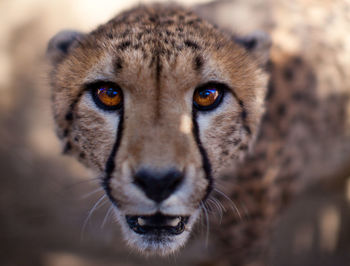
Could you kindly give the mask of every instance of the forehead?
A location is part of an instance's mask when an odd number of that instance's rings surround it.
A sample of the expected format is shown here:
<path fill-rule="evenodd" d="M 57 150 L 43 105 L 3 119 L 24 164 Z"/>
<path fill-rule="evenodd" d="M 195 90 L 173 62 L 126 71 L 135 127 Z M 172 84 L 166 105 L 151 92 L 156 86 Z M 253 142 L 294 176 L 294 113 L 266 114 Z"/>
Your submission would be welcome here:
<path fill-rule="evenodd" d="M 229 36 L 221 32 L 192 13 L 178 8 L 167 8 L 161 6 L 154 8 L 150 7 L 142 8 L 123 13 L 85 36 L 71 52 L 67 59 L 58 69 L 56 73 L 60 73 L 73 81 L 78 86 L 70 84 L 72 88 L 71 95 L 78 94 L 78 90 L 85 84 L 99 80 L 105 80 L 116 82 L 121 86 L 131 91 L 135 89 L 142 94 L 141 90 L 156 88 L 166 90 L 176 83 L 177 89 L 182 88 L 190 89 L 203 83 L 212 80 L 232 84 L 238 74 L 247 70 L 244 50 L 232 42 Z M 61 86 L 65 86 L 67 82 L 62 81 Z"/>
<path fill-rule="evenodd" d="M 97 63 L 93 61 L 86 77 L 87 82 L 99 79 L 106 79 L 129 83 L 128 86 L 137 83 L 147 84 L 151 82 L 155 86 L 164 79 L 185 83 L 184 77 L 195 81 L 204 72 L 208 75 L 215 76 L 213 71 L 202 71 L 210 67 L 210 59 L 208 55 L 219 49 L 220 43 L 223 47 L 224 38 L 209 24 L 203 21 L 192 13 L 177 9 L 156 10 L 151 8 L 135 10 L 131 13 L 126 12 L 117 17 L 88 35 L 82 47 L 89 50 L 99 50 Z"/>

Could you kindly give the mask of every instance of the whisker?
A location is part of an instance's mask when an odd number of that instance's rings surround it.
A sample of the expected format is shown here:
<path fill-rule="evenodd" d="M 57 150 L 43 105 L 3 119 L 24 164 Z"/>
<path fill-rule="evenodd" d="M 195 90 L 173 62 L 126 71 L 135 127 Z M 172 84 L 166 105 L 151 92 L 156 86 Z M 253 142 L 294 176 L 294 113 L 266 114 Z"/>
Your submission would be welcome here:
<path fill-rule="evenodd" d="M 213 196 L 212 195 L 211 199 L 220 210 L 221 215 L 223 216 L 223 213 L 226 212 L 226 209 L 220 201 Z"/>
<path fill-rule="evenodd" d="M 67 184 L 67 185 L 63 187 L 63 189 L 67 189 L 67 190 L 77 186 L 77 185 L 86 184 L 90 182 L 96 182 L 96 183 L 100 182 L 101 178 L 99 177 L 94 177 L 96 178 L 91 178 L 89 179 L 76 182 L 69 184 Z"/>
<path fill-rule="evenodd" d="M 87 216 L 85 220 L 84 221 L 81 232 L 81 239 L 83 239 L 83 235 L 85 231 L 87 224 L 93 213 L 97 208 L 102 206 L 108 201 L 104 202 L 101 206 L 100 204 L 106 197 L 105 193 L 103 196 L 101 196 L 93 206 L 90 211 L 89 211 Z"/>
<path fill-rule="evenodd" d="M 208 212 L 204 204 L 203 203 L 202 201 L 201 204 L 202 209 L 204 212 L 206 220 L 207 227 L 206 234 L 206 247 L 208 247 L 209 239 L 209 233 L 210 229 L 209 218 Z"/>
<path fill-rule="evenodd" d="M 214 213 L 214 211 L 212 207 L 212 203 L 208 201 L 205 201 L 204 204 L 209 214 Z"/>
<path fill-rule="evenodd" d="M 221 224 L 223 216 L 223 211 L 220 205 L 218 205 L 218 204 L 213 198 L 209 198 L 208 201 L 209 202 L 211 202 L 215 207 L 219 215 L 219 223 Z"/>
<path fill-rule="evenodd" d="M 236 213 L 241 221 L 243 220 L 242 216 L 239 210 L 234 202 L 223 192 L 216 188 L 213 189 L 220 194 L 231 203 L 230 206 L 234 212 L 235 213 Z"/>
<path fill-rule="evenodd" d="M 94 194 L 96 194 L 96 193 L 101 191 L 102 192 L 104 191 L 102 187 L 98 187 L 98 188 L 88 193 L 87 193 L 79 198 L 84 199 L 85 199 L 89 197 Z"/>
<path fill-rule="evenodd" d="M 113 210 L 113 205 L 111 202 L 111 205 L 108 209 L 101 225 L 101 229 L 103 229 L 108 219 L 108 218 Z"/>

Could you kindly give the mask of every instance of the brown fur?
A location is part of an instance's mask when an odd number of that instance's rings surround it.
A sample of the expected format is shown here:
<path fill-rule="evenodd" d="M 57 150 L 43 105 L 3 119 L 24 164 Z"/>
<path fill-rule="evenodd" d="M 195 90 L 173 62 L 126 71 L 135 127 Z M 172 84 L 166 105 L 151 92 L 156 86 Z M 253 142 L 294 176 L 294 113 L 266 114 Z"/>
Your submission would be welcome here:
<path fill-rule="evenodd" d="M 217 238 L 227 244 L 227 253 L 236 252 L 226 261 L 240 263 L 250 256 L 249 250 L 269 229 L 276 216 L 294 193 L 310 180 L 315 179 L 323 170 L 315 170 L 315 165 L 321 161 L 320 150 L 331 146 L 330 142 L 324 142 L 325 123 L 315 123 L 327 117 L 321 117 L 326 109 L 326 103 L 320 101 L 315 90 L 317 83 L 312 67 L 304 59 L 279 53 L 274 48 L 269 68 L 272 77 L 267 91 L 267 75 L 258 57 L 249 53 L 229 36 L 195 15 L 181 8 L 165 5 L 153 5 L 127 11 L 79 39 L 60 63 L 55 65 L 51 74 L 55 120 L 57 124 L 58 134 L 66 145 L 67 151 L 79 157 L 82 162 L 96 171 L 99 176 L 105 177 L 106 165 L 116 138 L 116 132 L 120 118 L 118 114 L 98 110 L 84 88 L 85 84 L 100 79 L 116 82 L 124 91 L 123 125 L 121 142 L 114 160 L 116 166 L 111 176 L 112 195 L 117 200 L 119 210 L 124 214 L 153 214 L 156 208 L 141 191 L 132 185 L 132 176 L 140 168 L 162 169 L 173 167 L 190 174 L 184 178 L 188 191 L 180 196 L 176 204 L 169 204 L 169 214 L 188 215 L 198 210 L 210 182 L 206 179 L 200 150 L 193 132 L 194 126 L 192 119 L 192 100 L 194 88 L 212 79 L 227 84 L 230 88 L 221 105 L 209 113 L 198 113 L 199 138 L 211 164 L 215 187 L 221 187 L 233 199 L 248 218 L 244 223 L 237 223 L 240 215 L 227 217 L 222 227 Z M 267 111 L 263 119 L 265 97 L 267 101 Z M 347 140 L 341 129 L 337 129 L 343 140 Z M 137 248 L 147 251 L 155 251 L 150 248 Z M 132 246 L 137 246 L 134 241 L 128 240 Z M 224 198 L 219 192 L 213 196 Z M 124 226 L 124 234 L 128 233 Z"/>

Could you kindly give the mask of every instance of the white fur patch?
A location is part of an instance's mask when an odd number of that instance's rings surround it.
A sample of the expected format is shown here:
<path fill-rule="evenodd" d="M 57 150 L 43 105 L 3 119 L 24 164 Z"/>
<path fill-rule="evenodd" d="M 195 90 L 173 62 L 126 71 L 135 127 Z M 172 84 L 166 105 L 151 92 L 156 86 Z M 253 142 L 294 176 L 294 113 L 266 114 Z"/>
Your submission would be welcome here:
<path fill-rule="evenodd" d="M 192 120 L 190 116 L 186 114 L 183 114 L 181 117 L 180 127 L 180 131 L 185 134 L 190 134 L 192 129 Z"/>

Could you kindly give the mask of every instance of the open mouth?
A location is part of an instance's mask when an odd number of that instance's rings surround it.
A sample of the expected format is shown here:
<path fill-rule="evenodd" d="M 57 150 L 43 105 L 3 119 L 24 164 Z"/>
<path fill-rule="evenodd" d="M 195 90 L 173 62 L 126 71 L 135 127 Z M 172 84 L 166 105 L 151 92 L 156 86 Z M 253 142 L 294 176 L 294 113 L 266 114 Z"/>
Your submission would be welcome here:
<path fill-rule="evenodd" d="M 188 216 L 170 216 L 164 215 L 160 213 L 156 213 L 155 215 L 147 216 L 133 216 L 127 215 L 126 220 L 130 228 L 135 232 L 139 234 L 169 235 L 176 235 L 180 234 L 184 231 L 189 218 Z"/>

